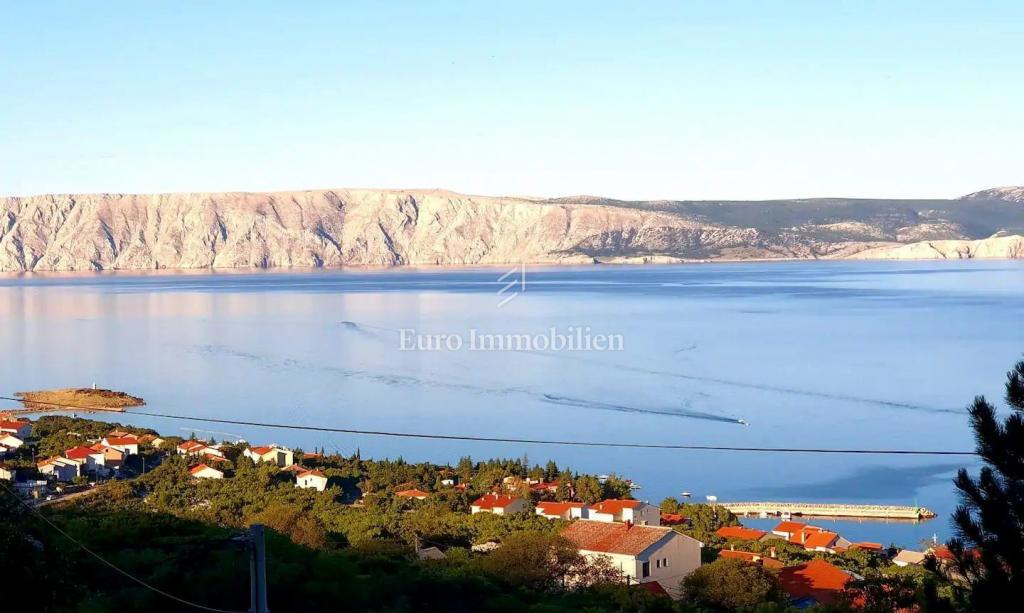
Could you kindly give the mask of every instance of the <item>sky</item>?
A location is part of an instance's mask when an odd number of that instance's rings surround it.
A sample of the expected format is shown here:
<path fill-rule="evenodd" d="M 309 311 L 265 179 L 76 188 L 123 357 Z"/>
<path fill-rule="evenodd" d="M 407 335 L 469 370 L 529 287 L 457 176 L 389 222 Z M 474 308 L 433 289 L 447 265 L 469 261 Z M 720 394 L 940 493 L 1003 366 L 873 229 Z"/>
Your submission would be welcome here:
<path fill-rule="evenodd" d="M 82 192 L 260 191 L 346 187 L 448 189 L 471 194 L 552 196 L 588 194 L 628 199 L 759 199 L 793 197 L 953 197 L 989 187 L 1024 184 L 1024 2 L 862 1 L 709 2 L 441 1 L 293 2 L 155 1 L 53 2 L 34 0 L 0 7 L 0 195 Z"/>

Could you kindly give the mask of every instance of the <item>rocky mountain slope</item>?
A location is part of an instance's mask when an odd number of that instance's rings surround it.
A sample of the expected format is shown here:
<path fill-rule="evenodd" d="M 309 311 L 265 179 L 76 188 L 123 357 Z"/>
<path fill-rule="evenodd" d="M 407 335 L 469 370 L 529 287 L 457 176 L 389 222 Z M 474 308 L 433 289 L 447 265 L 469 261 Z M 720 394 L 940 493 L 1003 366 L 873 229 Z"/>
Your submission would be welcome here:
<path fill-rule="evenodd" d="M 99 194 L 0 198 L 0 271 L 32 271 L 232 267 L 452 265 L 513 263 L 655 262 L 713 259 L 879 257 L 1021 257 L 1024 231 L 1024 188 L 1003 188 L 975 193 L 957 200 L 898 200 L 820 199 L 743 202 L 685 201 L 630 202 L 591 197 L 548 199 L 468 196 L 440 190 L 330 190 L 271 193 L 202 193 L 143 195 Z M 932 247 L 904 247 L 918 242 Z"/>

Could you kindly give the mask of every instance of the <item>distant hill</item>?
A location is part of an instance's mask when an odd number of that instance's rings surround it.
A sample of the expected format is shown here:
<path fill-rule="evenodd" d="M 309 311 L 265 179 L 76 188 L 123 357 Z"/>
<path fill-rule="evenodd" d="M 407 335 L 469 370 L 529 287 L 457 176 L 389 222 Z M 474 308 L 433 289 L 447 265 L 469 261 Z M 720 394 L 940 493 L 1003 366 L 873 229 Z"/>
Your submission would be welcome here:
<path fill-rule="evenodd" d="M 97 194 L 0 197 L 0 271 L 24 271 L 236 267 L 456 265 L 516 263 L 665 262 L 692 260 L 873 257 L 881 258 L 1024 257 L 1024 187 L 1006 187 L 981 191 L 953 200 L 928 199 L 914 200 L 829 198 L 758 201 L 625 201 L 589 196 L 548 199 L 472 196 L 440 190 L 376 190 L 348 189 L 269 193 Z"/>

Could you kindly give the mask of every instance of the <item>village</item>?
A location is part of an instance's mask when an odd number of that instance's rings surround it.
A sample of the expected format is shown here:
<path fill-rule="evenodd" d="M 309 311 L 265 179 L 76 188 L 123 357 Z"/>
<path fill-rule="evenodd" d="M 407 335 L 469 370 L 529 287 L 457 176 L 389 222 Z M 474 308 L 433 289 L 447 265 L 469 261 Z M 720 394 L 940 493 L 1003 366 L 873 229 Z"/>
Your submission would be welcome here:
<path fill-rule="evenodd" d="M 671 511 L 629 496 L 628 481 L 624 496 L 583 502 L 572 482 L 551 474 L 506 474 L 483 490 L 449 467 L 440 467 L 436 484 L 405 482 L 382 490 L 365 483 L 349 504 L 354 509 L 385 498 L 403 504 L 407 513 L 436 497 L 459 493 L 472 495 L 465 513 L 512 517 L 533 516 L 560 523 L 559 533 L 574 544 L 584 558 L 599 559 L 614 570 L 622 583 L 672 598 L 680 597 L 680 582 L 704 564 L 723 559 L 759 566 L 776 574 L 792 605 L 802 607 L 836 602 L 850 583 L 864 578 L 855 571 L 834 561 L 854 553 L 870 556 L 875 563 L 896 568 L 946 564 L 952 558 L 944 547 L 936 546 L 923 550 L 895 549 L 871 542 L 851 542 L 835 531 L 787 519 L 768 531 L 745 527 L 727 510 L 719 507 L 713 511 L 728 518 L 728 525 L 712 524 L 713 532 L 695 532 L 694 518 L 683 513 L 684 507 L 699 512 L 710 505 L 684 505 Z M 104 482 L 130 480 L 173 458 L 186 464 L 189 476 L 195 481 L 232 479 L 241 462 L 269 468 L 279 478 L 322 496 L 339 496 L 325 467 L 330 465 L 322 452 L 305 452 L 274 444 L 220 443 L 193 438 L 163 437 L 151 431 L 142 433 L 116 428 L 100 436 L 87 437 L 75 432 L 50 433 L 48 440 L 82 440 L 58 453 L 35 457 L 39 442 L 33 435 L 33 422 L 9 416 L 0 421 L 0 481 L 9 482 L 16 493 L 38 506 L 49 506 L 73 497 L 90 496 L 103 491 Z M 416 542 L 415 557 L 424 561 L 445 559 L 444 545 Z M 472 545 L 472 553 L 482 556 L 503 546 L 498 539 Z"/>

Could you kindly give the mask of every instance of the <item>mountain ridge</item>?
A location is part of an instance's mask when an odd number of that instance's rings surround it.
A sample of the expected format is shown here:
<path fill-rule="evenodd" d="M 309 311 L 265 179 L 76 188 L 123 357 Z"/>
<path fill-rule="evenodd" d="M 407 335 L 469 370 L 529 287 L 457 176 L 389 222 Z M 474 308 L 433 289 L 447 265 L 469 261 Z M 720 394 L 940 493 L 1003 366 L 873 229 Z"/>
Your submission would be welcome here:
<path fill-rule="evenodd" d="M 0 272 L 101 270 L 114 269 L 446 265 L 526 263 L 653 262 L 729 259 L 798 259 L 860 257 L 1023 257 L 1013 237 L 1024 236 L 1024 207 L 1012 206 L 1024 200 L 1024 187 L 983 190 L 955 199 L 863 199 L 833 198 L 754 201 L 621 200 L 582 195 L 553 198 L 466 195 L 443 189 L 332 189 L 271 192 L 193 192 L 154 194 L 53 194 L 23 197 L 0 197 Z M 893 251 L 911 244 L 960 240 L 960 245 Z"/>

